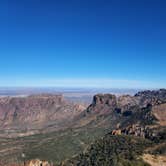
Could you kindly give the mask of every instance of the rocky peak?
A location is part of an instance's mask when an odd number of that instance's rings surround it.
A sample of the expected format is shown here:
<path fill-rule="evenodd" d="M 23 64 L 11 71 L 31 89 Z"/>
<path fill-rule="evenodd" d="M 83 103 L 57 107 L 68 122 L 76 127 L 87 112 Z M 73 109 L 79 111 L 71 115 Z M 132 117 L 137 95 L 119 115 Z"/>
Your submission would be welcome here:
<path fill-rule="evenodd" d="M 102 104 L 106 104 L 110 106 L 115 106 L 116 104 L 116 96 L 111 94 L 97 94 L 99 95 L 95 95 L 93 100 L 93 104 L 96 105 Z"/>
<path fill-rule="evenodd" d="M 92 112 L 90 113 L 96 112 L 103 113 L 107 113 L 113 110 L 117 107 L 117 100 L 115 95 L 109 94 L 98 94 L 94 96 L 92 104 L 87 108 L 87 112 Z"/>

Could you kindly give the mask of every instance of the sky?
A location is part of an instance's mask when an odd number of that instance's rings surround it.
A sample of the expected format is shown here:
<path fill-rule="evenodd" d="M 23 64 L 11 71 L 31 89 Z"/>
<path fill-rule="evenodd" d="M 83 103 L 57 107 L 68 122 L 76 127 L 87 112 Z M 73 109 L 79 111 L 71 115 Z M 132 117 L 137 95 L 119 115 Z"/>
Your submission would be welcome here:
<path fill-rule="evenodd" d="M 118 88 L 166 88 L 166 0 L 0 0 L 0 86 L 38 86 L 83 87 Z"/>

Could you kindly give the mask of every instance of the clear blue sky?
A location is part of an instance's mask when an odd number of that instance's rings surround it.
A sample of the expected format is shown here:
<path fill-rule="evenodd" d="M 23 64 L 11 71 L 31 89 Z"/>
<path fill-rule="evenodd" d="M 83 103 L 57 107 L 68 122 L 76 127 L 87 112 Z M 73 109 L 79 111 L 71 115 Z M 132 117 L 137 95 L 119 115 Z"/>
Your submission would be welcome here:
<path fill-rule="evenodd" d="M 0 5 L 0 86 L 90 86 L 103 87 L 150 88 L 166 88 L 166 0 L 1 0 Z"/>

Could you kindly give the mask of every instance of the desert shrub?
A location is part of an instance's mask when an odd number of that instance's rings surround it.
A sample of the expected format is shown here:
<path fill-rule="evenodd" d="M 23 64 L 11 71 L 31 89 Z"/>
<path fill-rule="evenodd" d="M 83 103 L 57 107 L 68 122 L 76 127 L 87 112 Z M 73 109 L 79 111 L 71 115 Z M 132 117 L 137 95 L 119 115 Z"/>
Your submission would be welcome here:
<path fill-rule="evenodd" d="M 153 144 L 149 141 L 144 139 L 134 137 L 126 136 L 114 136 L 108 135 L 104 137 L 104 138 L 97 141 L 89 147 L 89 148 L 86 153 L 83 153 L 76 157 L 66 163 L 66 165 L 68 165 L 87 166 L 147 166 L 149 165 L 145 163 L 140 159 L 138 158 L 143 152 L 145 148 Z"/>

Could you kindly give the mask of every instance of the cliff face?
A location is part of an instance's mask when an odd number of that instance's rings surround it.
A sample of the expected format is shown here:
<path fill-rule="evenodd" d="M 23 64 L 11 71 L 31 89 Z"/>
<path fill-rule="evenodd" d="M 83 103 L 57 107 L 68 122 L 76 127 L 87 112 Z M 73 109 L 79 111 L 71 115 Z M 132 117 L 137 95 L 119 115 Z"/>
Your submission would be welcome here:
<path fill-rule="evenodd" d="M 99 94 L 94 96 L 92 104 L 87 108 L 87 112 L 92 113 L 98 113 L 102 114 L 107 113 L 114 111 L 116 111 L 120 113 L 123 113 L 127 111 L 134 111 L 134 110 L 136 107 L 141 109 L 142 108 L 146 107 L 149 105 L 154 106 L 166 103 L 166 90 L 162 89 L 161 90 L 155 91 L 145 91 L 137 93 L 135 96 L 126 95 L 117 97 L 115 95 L 107 94 Z"/>
<path fill-rule="evenodd" d="M 108 113 L 112 110 L 116 108 L 117 104 L 116 96 L 115 95 L 107 94 L 99 94 L 94 96 L 92 104 L 87 108 L 87 112 L 92 113 L 99 113 L 101 114 Z"/>
<path fill-rule="evenodd" d="M 15 130 L 29 131 L 43 129 L 53 125 L 54 129 L 61 127 L 65 124 L 72 121 L 75 116 L 79 114 L 83 111 L 84 107 L 70 103 L 64 100 L 63 96 L 59 95 L 48 95 L 42 94 L 44 95 L 36 95 L 22 98 L 20 97 L 9 98 L 11 97 L 4 98 L 0 98 L 0 129 L 4 131 L 4 129 L 9 132 Z"/>

